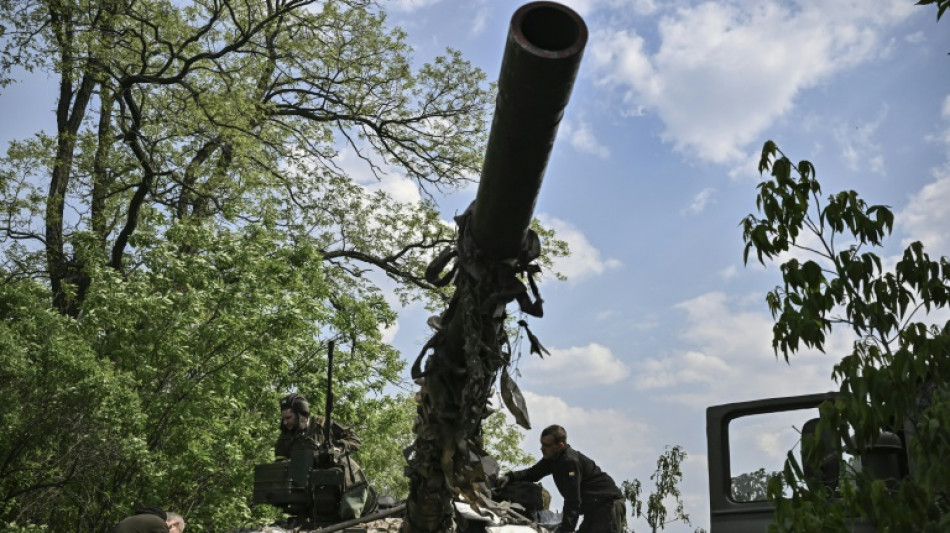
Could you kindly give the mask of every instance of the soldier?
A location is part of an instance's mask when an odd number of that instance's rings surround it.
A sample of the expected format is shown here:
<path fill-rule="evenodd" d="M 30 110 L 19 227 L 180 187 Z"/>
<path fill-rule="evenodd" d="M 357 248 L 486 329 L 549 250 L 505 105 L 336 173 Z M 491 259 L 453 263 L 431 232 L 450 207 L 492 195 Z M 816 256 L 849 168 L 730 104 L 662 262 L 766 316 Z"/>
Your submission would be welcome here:
<path fill-rule="evenodd" d="M 280 402 L 281 414 L 281 432 L 275 445 L 275 455 L 277 460 L 289 459 L 292 450 L 302 446 L 313 450 L 323 444 L 326 420 L 321 415 L 310 416 L 309 404 L 305 397 L 296 393 L 291 393 L 282 398 Z M 331 431 L 331 436 L 334 446 L 340 448 L 347 454 L 357 451 L 361 445 L 361 441 L 352 430 L 333 421 Z"/>
<path fill-rule="evenodd" d="M 601 533 L 623 533 L 626 527 L 626 510 L 623 495 L 612 478 L 603 472 L 590 458 L 568 446 L 566 430 L 558 425 L 551 425 L 543 430 L 540 439 L 542 459 L 527 469 L 508 473 L 498 479 L 498 485 L 503 486 L 512 481 L 538 482 L 541 478 L 551 474 L 564 501 L 562 520 L 557 533 L 574 533 L 580 514 L 584 517 L 578 532 Z"/>
<path fill-rule="evenodd" d="M 305 397 L 296 393 L 290 393 L 280 400 L 281 416 L 281 432 L 275 445 L 275 455 L 277 461 L 290 459 L 293 451 L 302 449 L 313 450 L 315 459 L 314 468 L 323 468 L 337 466 L 342 468 L 344 478 L 341 493 L 341 499 L 337 515 L 342 520 L 359 517 L 376 509 L 375 493 L 369 486 L 365 476 L 358 464 L 349 456 L 360 448 L 361 441 L 351 429 L 331 420 L 330 436 L 333 448 L 323 448 L 325 438 L 326 418 L 316 415 L 311 417 L 309 404 Z"/>
<path fill-rule="evenodd" d="M 113 533 L 183 533 L 185 528 L 185 522 L 181 515 L 171 512 L 167 513 L 156 507 L 149 507 L 145 508 L 137 509 L 135 514 L 124 519 L 117 524 L 113 530 Z"/>

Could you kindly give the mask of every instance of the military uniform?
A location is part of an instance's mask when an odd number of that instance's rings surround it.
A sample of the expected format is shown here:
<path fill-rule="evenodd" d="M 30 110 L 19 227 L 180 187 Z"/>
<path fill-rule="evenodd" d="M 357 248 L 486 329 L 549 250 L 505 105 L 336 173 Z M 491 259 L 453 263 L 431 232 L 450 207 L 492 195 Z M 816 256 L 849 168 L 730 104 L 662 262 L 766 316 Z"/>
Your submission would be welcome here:
<path fill-rule="evenodd" d="M 351 458 L 350 454 L 357 451 L 361 445 L 361 441 L 352 429 L 332 421 L 331 432 L 332 445 L 341 451 L 335 458 L 335 463 L 342 468 L 344 480 L 341 488 L 343 501 L 339 513 L 341 519 L 355 518 L 376 508 L 375 493 L 370 489 L 365 475 L 356 461 Z M 294 451 L 303 449 L 314 451 L 316 460 L 321 458 L 316 453 L 324 443 L 326 419 L 321 416 L 312 416 L 306 429 L 288 430 L 281 424 L 281 432 L 275 445 L 275 455 L 277 460 L 290 459 Z M 317 462 L 314 467 L 321 468 L 330 465 L 321 465 Z"/>
<path fill-rule="evenodd" d="M 612 478 L 598 467 L 592 459 L 566 445 L 554 458 L 542 459 L 530 468 L 508 474 L 511 481 L 537 482 L 547 475 L 552 475 L 555 483 L 564 500 L 561 523 L 558 533 L 574 532 L 581 514 L 585 517 L 578 532 L 605 533 L 624 532 L 626 517 L 626 511 L 622 493 Z"/>
<path fill-rule="evenodd" d="M 289 459 L 293 450 L 305 448 L 316 449 L 324 442 L 326 419 L 321 416 L 311 416 L 308 427 L 303 429 L 288 430 L 281 424 L 281 432 L 275 445 L 275 458 L 280 459 Z M 351 429 L 332 421 L 331 438 L 334 446 L 341 448 L 347 454 L 357 451 L 361 445 L 361 441 Z"/>

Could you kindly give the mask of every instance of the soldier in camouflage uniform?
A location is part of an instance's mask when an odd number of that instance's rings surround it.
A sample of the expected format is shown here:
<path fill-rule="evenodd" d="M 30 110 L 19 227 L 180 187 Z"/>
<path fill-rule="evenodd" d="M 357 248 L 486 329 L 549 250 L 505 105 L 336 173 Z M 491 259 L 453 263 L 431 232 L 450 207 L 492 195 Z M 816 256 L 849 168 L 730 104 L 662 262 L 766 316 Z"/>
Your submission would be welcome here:
<path fill-rule="evenodd" d="M 301 447 L 316 449 L 323 443 L 325 432 L 325 420 L 321 415 L 310 416 L 309 404 L 305 397 L 296 393 L 291 393 L 281 399 L 280 405 L 281 411 L 281 432 L 275 445 L 275 455 L 277 460 L 289 459 L 292 451 Z M 360 449 L 361 441 L 352 430 L 333 421 L 331 431 L 331 436 L 334 446 L 341 449 L 345 456 Z"/>
<path fill-rule="evenodd" d="M 327 455 L 320 454 L 320 449 L 324 443 L 325 436 L 326 418 L 318 415 L 310 416 L 309 404 L 305 397 L 296 393 L 291 393 L 281 399 L 281 432 L 275 445 L 276 460 L 289 460 L 294 450 L 308 449 L 313 451 L 316 461 L 313 467 L 321 469 L 330 465 L 319 462 L 327 459 Z M 344 481 L 339 516 L 343 520 L 359 517 L 376 509 L 375 494 L 370 487 L 364 474 L 356 462 L 350 455 L 360 449 L 361 441 L 353 430 L 332 420 L 330 434 L 333 447 L 332 454 L 333 461 L 343 469 Z"/>

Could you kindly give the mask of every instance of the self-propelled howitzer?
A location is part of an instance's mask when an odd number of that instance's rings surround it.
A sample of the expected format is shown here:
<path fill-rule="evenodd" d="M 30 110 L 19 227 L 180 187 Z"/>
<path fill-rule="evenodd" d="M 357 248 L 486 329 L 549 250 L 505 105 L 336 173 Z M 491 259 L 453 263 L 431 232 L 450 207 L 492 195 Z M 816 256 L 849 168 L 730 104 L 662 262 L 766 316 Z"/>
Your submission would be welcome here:
<path fill-rule="evenodd" d="M 436 331 L 412 367 L 413 379 L 420 385 L 415 444 L 406 451 L 410 489 L 403 532 L 432 532 L 452 530 L 454 495 L 459 494 L 476 506 L 487 493 L 486 482 L 490 475 L 481 439 L 481 421 L 492 412 L 488 405 L 493 385 L 502 371 L 502 396 L 521 424 L 529 428 L 525 407 L 505 370 L 511 355 L 503 349 L 507 342 L 503 326 L 506 305 L 515 299 L 523 312 L 541 317 L 541 303 L 532 275 L 539 270 L 533 263 L 540 253 L 540 243 L 530 224 L 549 156 L 573 86 L 587 39 L 587 29 L 582 19 L 572 10 L 554 2 L 532 2 L 518 9 L 512 17 L 499 79 L 496 106 L 476 200 L 466 212 L 455 219 L 459 227 L 456 246 L 443 252 L 430 266 L 426 277 L 435 284 L 455 283 L 455 293 L 446 311 L 429 321 Z M 448 275 L 440 274 L 454 257 L 456 264 Z M 533 352 L 543 350 L 529 332 Z"/>

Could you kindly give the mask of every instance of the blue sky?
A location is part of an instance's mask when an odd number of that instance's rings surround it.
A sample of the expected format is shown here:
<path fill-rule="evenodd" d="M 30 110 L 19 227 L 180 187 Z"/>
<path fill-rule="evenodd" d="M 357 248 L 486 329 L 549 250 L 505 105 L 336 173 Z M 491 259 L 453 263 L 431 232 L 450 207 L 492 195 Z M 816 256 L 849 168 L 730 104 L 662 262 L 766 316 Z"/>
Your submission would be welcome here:
<path fill-rule="evenodd" d="M 851 345 L 849 336 L 833 337 L 826 354 L 804 352 L 788 365 L 771 351 L 771 320 L 763 296 L 780 281 L 776 267 L 743 266 L 740 220 L 755 209 L 758 155 L 765 140 L 773 138 L 792 159 L 813 161 L 825 193 L 855 188 L 868 202 L 890 205 L 897 215 L 896 232 L 880 255 L 894 256 L 911 240 L 922 240 L 934 256 L 950 253 L 950 90 L 950 31 L 935 21 L 937 9 L 908 1 L 719 1 L 589 0 L 563 2 L 583 15 L 591 34 L 578 78 L 544 181 L 535 213 L 571 243 L 575 255 L 557 265 L 571 280 L 542 282 L 547 314 L 530 325 L 553 355 L 543 360 L 525 355 L 518 368 L 535 430 L 527 432 L 524 448 L 537 456 L 538 429 L 555 422 L 567 427 L 571 444 L 592 457 L 617 480 L 639 478 L 646 484 L 665 445 L 680 444 L 686 449 L 684 496 L 694 526 L 708 527 L 705 408 L 714 404 L 834 390 L 830 368 Z M 498 75 L 509 19 L 522 2 L 494 1 L 405 0 L 390 3 L 391 22 L 405 28 L 421 62 L 451 46 L 494 78 Z M 391 336 L 410 358 L 427 337 L 422 310 L 406 308 Z M 775 468 L 784 450 L 776 431 L 750 439 L 743 454 L 751 465 L 770 457 Z M 441 201 L 447 219 L 470 203 L 475 191 L 463 191 Z M 675 524 L 668 531 L 693 531 Z"/>
<path fill-rule="evenodd" d="M 827 355 L 805 352 L 786 365 L 771 353 L 771 321 L 763 296 L 779 282 L 777 269 L 743 265 L 740 220 L 755 209 L 758 153 L 764 141 L 772 138 L 792 159 L 811 159 L 826 193 L 854 188 L 871 203 L 889 204 L 897 215 L 895 234 L 881 255 L 894 256 L 910 240 L 922 240 L 934 256 L 950 254 L 950 22 L 936 23 L 936 8 L 915 6 L 913 0 L 810 0 L 788 1 L 587 0 L 565 2 L 586 18 L 590 38 L 575 89 L 548 166 L 535 214 L 570 242 L 575 254 L 556 266 L 571 279 L 561 283 L 548 276 L 541 284 L 547 315 L 530 326 L 553 355 L 541 361 L 526 354 L 519 364 L 520 378 L 535 429 L 527 433 L 524 448 L 537 456 L 538 429 L 554 422 L 566 426 L 572 444 L 592 457 L 618 481 L 637 477 L 646 483 L 664 446 L 678 444 L 686 449 L 684 496 L 695 526 L 708 527 L 704 408 L 713 404 L 832 390 L 831 367 L 851 344 L 845 335 L 832 338 Z M 405 29 L 420 64 L 452 46 L 494 79 L 498 75 L 509 19 L 521 3 L 504 0 L 402 0 L 385 2 L 392 23 Z M 53 90 L 36 76 L 28 83 L 11 85 L 0 92 L 0 142 L 52 125 Z M 424 310 L 410 306 L 386 334 L 410 361 L 428 337 Z M 381 183 L 367 182 L 410 202 L 420 197 L 412 183 L 393 174 Z M 782 451 L 771 434 L 749 442 L 750 463 Z M 472 201 L 474 188 L 439 199 L 447 221 Z M 693 531 L 675 524 L 668 531 Z M 339 164 L 351 166 L 344 151 Z"/>

